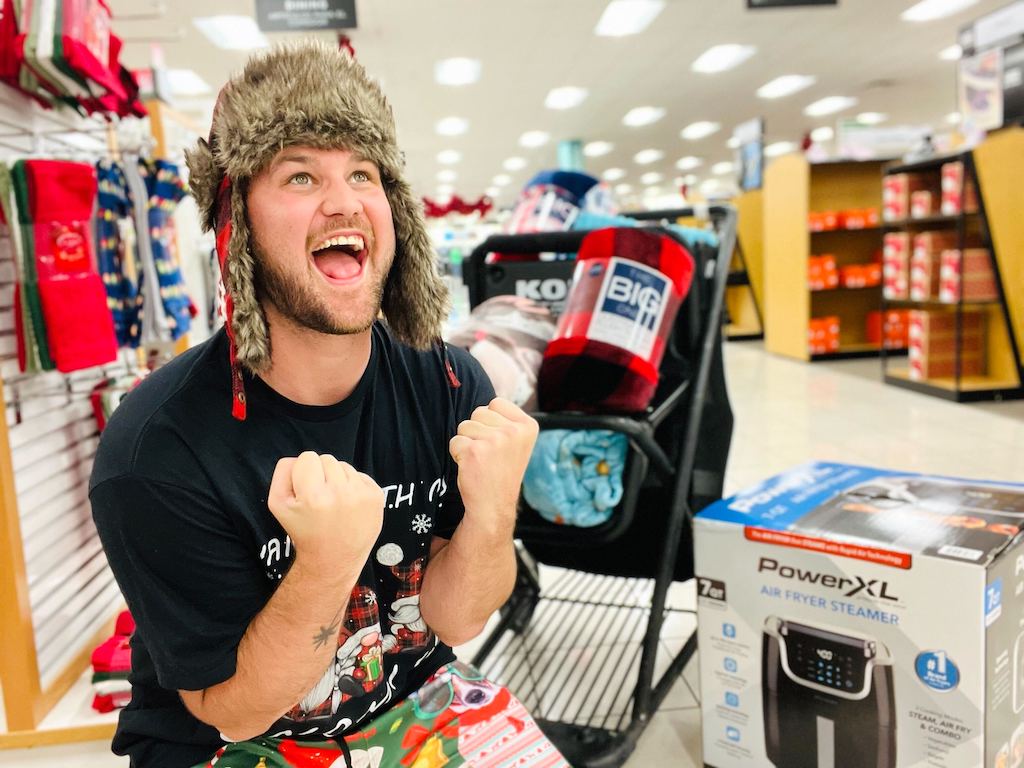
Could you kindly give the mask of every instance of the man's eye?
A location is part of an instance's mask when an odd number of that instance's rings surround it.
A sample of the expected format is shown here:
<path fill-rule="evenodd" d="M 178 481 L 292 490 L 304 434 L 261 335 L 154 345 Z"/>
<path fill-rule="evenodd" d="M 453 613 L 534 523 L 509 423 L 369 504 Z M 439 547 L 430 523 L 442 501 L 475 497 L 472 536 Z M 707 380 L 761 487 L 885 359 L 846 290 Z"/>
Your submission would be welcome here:
<path fill-rule="evenodd" d="M 309 184 L 312 180 L 309 174 L 303 172 L 292 175 L 288 180 L 290 184 L 305 185 Z"/>
<path fill-rule="evenodd" d="M 359 170 L 360 171 L 355 171 L 352 175 L 353 180 L 357 182 L 368 182 L 372 179 L 368 172 Z"/>

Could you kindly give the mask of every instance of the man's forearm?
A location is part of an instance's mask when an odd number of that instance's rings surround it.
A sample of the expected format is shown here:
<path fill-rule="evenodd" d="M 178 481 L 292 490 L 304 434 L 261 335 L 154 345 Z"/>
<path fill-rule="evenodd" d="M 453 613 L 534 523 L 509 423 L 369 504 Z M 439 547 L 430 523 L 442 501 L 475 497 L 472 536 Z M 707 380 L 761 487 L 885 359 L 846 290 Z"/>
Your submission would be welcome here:
<path fill-rule="evenodd" d="M 345 616 L 349 596 L 358 576 L 358 571 L 341 573 L 336 566 L 328 577 L 325 569 L 308 565 L 298 555 L 291 568 L 269 601 L 251 622 L 238 647 L 236 670 L 232 678 L 202 691 L 181 691 L 183 702 L 197 718 L 212 725 L 231 740 L 244 740 L 260 735 L 307 694 L 320 679 L 330 664 L 337 649 L 338 633 Z"/>
<path fill-rule="evenodd" d="M 421 613 L 425 622 L 444 643 L 453 646 L 467 642 L 480 633 L 491 614 L 507 600 L 514 586 L 516 574 L 516 564 L 513 541 L 513 527 L 503 520 L 481 515 L 482 521 L 473 518 L 467 513 L 451 539 L 430 561 L 426 570 L 420 598 Z M 515 520 L 510 514 L 506 519 Z"/>

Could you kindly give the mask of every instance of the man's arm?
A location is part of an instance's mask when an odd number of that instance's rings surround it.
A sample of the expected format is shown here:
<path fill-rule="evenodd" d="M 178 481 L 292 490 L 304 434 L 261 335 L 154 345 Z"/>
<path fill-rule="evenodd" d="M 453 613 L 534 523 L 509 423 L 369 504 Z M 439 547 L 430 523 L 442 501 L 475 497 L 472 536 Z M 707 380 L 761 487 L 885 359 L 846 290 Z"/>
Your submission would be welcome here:
<path fill-rule="evenodd" d="M 197 718 L 219 729 L 225 737 L 240 741 L 260 735 L 307 694 L 328 667 L 337 648 L 338 633 L 348 605 L 348 599 L 382 526 L 384 494 L 372 479 L 329 456 L 306 452 L 297 459 L 282 459 L 276 467 L 267 503 L 297 547 L 294 563 L 273 596 L 251 622 L 238 647 L 235 673 L 228 680 L 200 691 L 180 691 L 184 704 Z"/>
<path fill-rule="evenodd" d="M 537 423 L 514 404 L 496 397 L 489 405 L 477 408 L 469 420 L 462 422 L 450 443 L 450 451 L 458 466 L 458 485 L 465 509 L 464 517 L 449 542 L 434 539 L 420 597 L 421 614 L 426 623 L 444 643 L 452 646 L 465 643 L 480 633 L 491 614 L 505 602 L 514 587 L 516 571 L 513 537 L 517 502 L 523 477 L 538 431 Z"/>

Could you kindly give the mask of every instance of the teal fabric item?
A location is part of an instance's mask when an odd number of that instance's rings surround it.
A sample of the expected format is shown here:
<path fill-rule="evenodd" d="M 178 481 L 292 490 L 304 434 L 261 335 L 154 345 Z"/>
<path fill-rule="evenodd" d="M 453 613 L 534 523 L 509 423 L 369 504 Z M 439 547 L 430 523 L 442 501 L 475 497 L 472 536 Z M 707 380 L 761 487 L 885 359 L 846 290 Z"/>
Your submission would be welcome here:
<path fill-rule="evenodd" d="M 573 224 L 573 230 L 591 230 L 609 227 L 629 227 L 633 228 L 651 223 L 624 216 L 599 214 L 582 210 Z M 688 246 L 692 247 L 696 244 L 704 244 L 716 249 L 719 244 L 717 236 L 712 232 L 706 230 L 672 224 L 666 227 L 685 242 Z"/>
<path fill-rule="evenodd" d="M 623 434 L 605 430 L 545 430 L 540 433 L 525 474 L 523 485 L 523 495 L 528 504 L 546 519 L 554 523 L 583 527 L 592 527 L 606 522 L 623 496 L 622 478 L 627 450 L 627 438 Z"/>

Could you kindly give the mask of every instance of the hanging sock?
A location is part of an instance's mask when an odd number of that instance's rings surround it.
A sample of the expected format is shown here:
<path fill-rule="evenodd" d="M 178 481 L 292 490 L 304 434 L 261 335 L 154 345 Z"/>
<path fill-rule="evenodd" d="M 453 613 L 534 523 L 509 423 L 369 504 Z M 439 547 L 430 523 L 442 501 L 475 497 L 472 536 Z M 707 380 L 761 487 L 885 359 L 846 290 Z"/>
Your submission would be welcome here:
<path fill-rule="evenodd" d="M 14 290 L 14 313 L 19 369 L 22 373 L 36 373 L 42 370 L 39 352 L 28 307 L 22 300 L 24 268 L 23 264 L 24 260 L 16 209 L 14 204 L 12 182 L 9 169 L 5 164 L 0 163 L 0 219 L 7 229 L 7 234 L 11 242 L 11 249 L 16 272 Z"/>
<path fill-rule="evenodd" d="M 137 247 L 140 271 L 140 292 L 141 296 L 139 342 L 143 345 L 157 344 L 171 341 L 171 330 L 159 293 L 159 275 L 153 253 L 150 233 L 149 194 L 143 174 L 147 171 L 144 162 L 136 156 L 127 155 L 124 159 L 123 170 L 134 211 L 135 228 L 138 236 Z"/>
<path fill-rule="evenodd" d="M 159 282 L 159 293 L 172 338 L 176 341 L 189 331 L 192 318 L 197 312 L 189 297 L 181 270 L 173 214 L 176 207 L 185 194 L 183 183 L 176 165 L 159 159 L 140 168 L 149 192 L 149 234 L 151 241 L 151 248 Z"/>
<path fill-rule="evenodd" d="M 96 165 L 98 188 L 97 234 L 97 257 L 99 270 L 107 293 L 107 303 L 112 315 L 119 346 L 137 346 L 140 296 L 137 265 L 135 228 L 132 207 L 123 173 L 119 165 L 109 160 L 102 160 Z"/>
<path fill-rule="evenodd" d="M 10 176 L 12 182 L 14 209 L 17 221 L 18 240 L 20 244 L 21 265 L 20 300 L 23 307 L 27 309 L 26 328 L 30 327 L 32 336 L 39 354 L 40 368 L 45 371 L 53 370 L 56 366 L 50 351 L 39 291 L 35 257 L 35 249 L 26 178 L 25 161 L 17 161 L 11 169 Z"/>
<path fill-rule="evenodd" d="M 25 166 L 35 246 L 35 263 L 39 279 L 39 289 L 49 345 L 58 370 L 68 372 L 116 361 L 117 344 L 112 317 L 107 307 L 103 282 L 93 266 L 89 223 L 97 193 L 96 178 L 92 166 L 86 164 L 46 160 L 25 161 Z"/>

